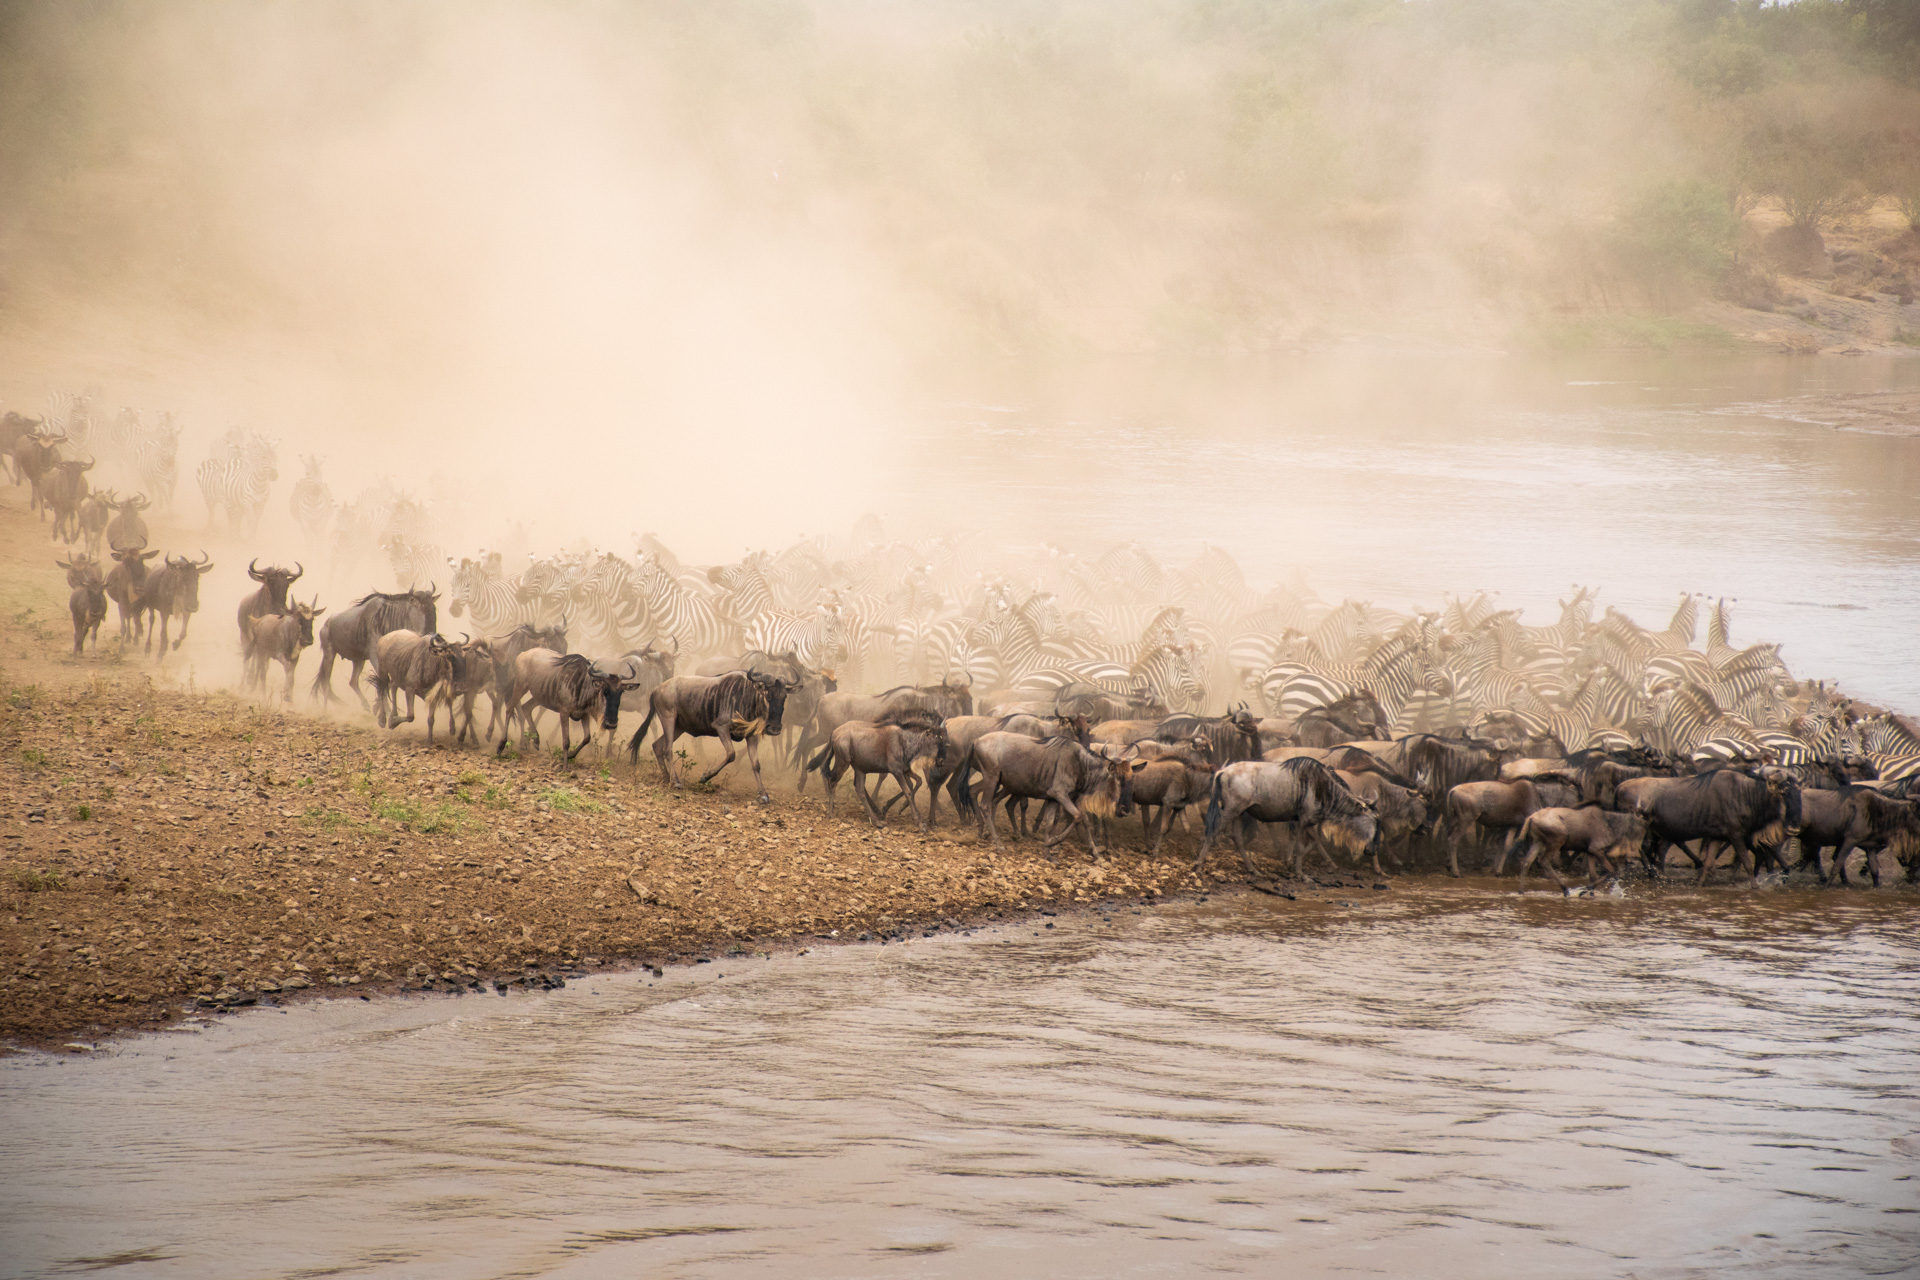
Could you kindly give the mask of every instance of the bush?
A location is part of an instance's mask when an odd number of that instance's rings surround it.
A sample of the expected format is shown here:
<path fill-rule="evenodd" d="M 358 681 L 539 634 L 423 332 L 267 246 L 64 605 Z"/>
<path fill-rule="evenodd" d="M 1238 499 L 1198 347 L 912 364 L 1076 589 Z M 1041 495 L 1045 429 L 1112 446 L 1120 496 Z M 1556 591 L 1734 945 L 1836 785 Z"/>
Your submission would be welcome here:
<path fill-rule="evenodd" d="M 1615 246 L 1628 273 L 1656 296 L 1720 281 L 1731 265 L 1741 225 L 1722 191 L 1701 179 L 1679 179 L 1662 183 L 1644 192 L 1621 212 L 1615 227 Z"/>

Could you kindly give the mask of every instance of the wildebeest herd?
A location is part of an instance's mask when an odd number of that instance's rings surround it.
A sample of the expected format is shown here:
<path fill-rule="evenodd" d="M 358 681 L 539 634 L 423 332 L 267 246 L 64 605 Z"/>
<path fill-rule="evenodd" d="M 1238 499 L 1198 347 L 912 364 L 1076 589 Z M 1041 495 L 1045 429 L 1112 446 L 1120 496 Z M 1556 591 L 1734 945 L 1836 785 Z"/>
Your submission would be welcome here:
<path fill-rule="evenodd" d="M 1134 543 L 1086 559 L 1060 547 L 994 548 L 978 537 L 892 541 L 867 519 L 838 547 L 816 538 L 723 565 L 687 566 L 650 534 L 628 556 L 592 550 L 538 558 L 510 576 L 498 551 L 455 560 L 424 541 L 425 508 L 401 498 L 380 503 L 379 541 L 395 572 L 444 567 L 451 585 L 368 593 L 331 610 L 292 593 L 304 567 L 247 566 L 258 587 L 238 611 L 240 667 L 245 686 L 264 688 L 270 663 L 282 667 L 287 702 L 305 649 L 321 650 L 311 697 L 334 702 L 333 665 L 346 661 L 349 689 L 383 729 L 414 722 L 423 701 L 429 742 L 444 708 L 449 745 L 538 746 L 541 713 L 554 715 L 569 760 L 599 736 L 611 757 L 623 706 L 646 708 L 623 753 L 636 770 L 647 736 L 665 784 L 707 783 L 744 751 L 762 799 L 761 741 L 777 738 L 801 789 L 818 772 L 832 807 L 848 772 L 868 820 L 882 824 L 903 803 L 922 830 L 937 826 L 940 793 L 987 840 L 1038 831 L 1051 851 L 1078 827 L 1092 853 L 1118 838 L 1117 820 L 1138 811 L 1149 850 L 1199 808 L 1196 866 L 1224 834 L 1253 866 L 1250 841 L 1262 825 L 1281 826 L 1296 875 L 1307 855 L 1462 869 L 1462 857 L 1560 877 L 1565 859 L 1577 856 L 1589 881 L 1635 860 L 1657 876 L 1677 848 L 1705 878 L 1727 857 L 1750 876 L 1799 872 L 1851 882 L 1856 851 L 1877 883 L 1895 862 L 1920 872 L 1920 726 L 1790 674 L 1774 645 L 1730 646 L 1728 601 L 1713 603 L 1704 648 L 1695 648 L 1700 597 L 1684 595 L 1665 630 L 1648 629 L 1576 588 L 1551 626 L 1528 626 L 1483 593 L 1410 614 L 1351 600 L 1327 607 L 1298 583 L 1255 592 L 1226 552 L 1210 547 L 1188 565 L 1164 565 Z M 66 559 L 77 654 L 115 603 L 122 643 L 179 647 L 212 563 L 204 554 L 152 562 L 143 496 L 89 492 L 86 462 L 60 456 L 73 434 L 9 413 L 0 455 L 73 550 Z M 232 432 L 221 455 L 230 528 L 252 529 L 272 464 L 270 442 Z M 311 459 L 293 510 L 309 533 L 348 527 L 353 510 L 332 505 Z M 723 758 L 704 771 L 677 743 L 682 736 L 715 738 Z M 439 632 L 441 603 L 471 626 L 456 639 Z"/>

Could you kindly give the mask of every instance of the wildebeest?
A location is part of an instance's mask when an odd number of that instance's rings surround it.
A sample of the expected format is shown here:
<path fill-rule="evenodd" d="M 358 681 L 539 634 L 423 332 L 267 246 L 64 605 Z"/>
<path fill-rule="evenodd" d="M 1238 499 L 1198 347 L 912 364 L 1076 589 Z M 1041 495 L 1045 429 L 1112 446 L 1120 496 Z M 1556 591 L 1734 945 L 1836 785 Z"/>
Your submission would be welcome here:
<path fill-rule="evenodd" d="M 828 744 L 803 766 L 808 771 L 820 770 L 826 792 L 829 817 L 834 814 L 837 785 L 850 768 L 853 773 L 855 790 L 875 826 L 884 826 L 884 815 L 866 788 L 867 775 L 877 773 L 893 778 L 922 832 L 928 831 L 928 819 L 921 816 L 913 796 L 919 785 L 911 770 L 922 759 L 938 764 L 950 749 L 943 718 L 929 711 L 899 711 L 877 722 L 854 720 L 835 727 Z M 932 798 L 927 809 L 931 817 Z"/>
<path fill-rule="evenodd" d="M 97 650 L 98 630 L 106 615 L 107 601 L 105 582 L 96 563 L 88 560 L 55 562 L 67 571 L 71 590 L 69 604 L 74 631 L 74 656 L 82 654 L 84 639 L 90 636 Z"/>
<path fill-rule="evenodd" d="M 115 500 L 112 505 L 116 514 L 106 528 L 107 544 L 114 551 L 142 549 L 148 544 L 149 536 L 144 520 L 139 513 L 151 504 L 144 494 L 137 493 L 127 498 Z"/>
<path fill-rule="evenodd" d="M 1531 813 L 1520 830 L 1518 876 L 1524 883 L 1536 858 L 1555 883 L 1565 887 L 1557 868 L 1562 855 L 1568 852 L 1585 854 L 1587 883 L 1595 882 L 1595 859 L 1603 863 L 1610 875 L 1617 875 L 1623 860 L 1637 854 L 1645 838 L 1645 821 L 1639 814 L 1608 811 L 1594 802 L 1573 806 L 1552 806 Z"/>
<path fill-rule="evenodd" d="M 1327 706 L 1309 709 L 1297 718 L 1290 730 L 1297 745 L 1326 747 L 1358 739 L 1370 739 L 1382 736 L 1388 731 L 1391 721 L 1373 694 L 1363 690 L 1348 695 Z"/>
<path fill-rule="evenodd" d="M 142 614 L 139 604 L 149 572 L 148 561 L 161 553 L 157 550 L 147 551 L 136 548 L 112 551 L 111 556 L 117 563 L 106 577 L 106 594 L 117 606 L 120 628 L 120 637 L 123 641 L 140 636 L 142 628 Z"/>
<path fill-rule="evenodd" d="M 293 570 L 272 566 L 264 570 L 257 568 L 257 558 L 250 563 L 247 571 L 249 578 L 261 584 L 256 591 L 244 598 L 238 609 L 237 620 L 242 639 L 243 655 L 251 659 L 250 625 L 253 620 L 264 616 L 289 613 L 287 594 L 291 584 L 304 574 L 303 566 L 297 561 Z"/>
<path fill-rule="evenodd" d="M 1392 851 L 1391 846 L 1409 847 L 1414 834 L 1427 827 L 1431 813 L 1424 799 L 1417 790 L 1394 784 L 1377 768 L 1352 771 L 1337 767 L 1334 774 L 1373 811 L 1379 828 L 1374 864 L 1375 874 L 1382 874 L 1378 855 L 1383 851 L 1399 868 L 1400 860 Z"/>
<path fill-rule="evenodd" d="M 1796 780 L 1782 771 L 1762 768 L 1758 777 L 1730 767 L 1682 778 L 1646 778 L 1622 782 L 1617 791 L 1620 810 L 1639 813 L 1648 820 L 1643 855 L 1650 876 L 1658 876 L 1668 846 L 1696 839 L 1731 845 L 1743 870 L 1756 877 L 1755 844 L 1777 850 L 1801 825 L 1802 795 Z M 1703 846 L 1698 883 L 1705 884 L 1716 859 Z"/>
<path fill-rule="evenodd" d="M 199 609 L 199 580 L 215 566 L 203 551 L 199 561 L 169 556 L 164 558 L 164 567 L 149 574 L 141 589 L 138 608 L 142 614 L 149 615 L 146 625 L 146 650 L 151 653 L 156 629 L 159 637 L 159 658 L 163 659 L 168 649 L 168 627 L 173 616 L 180 616 L 182 623 L 180 635 L 171 644 L 176 651 L 186 638 L 192 615 Z M 154 614 L 159 618 L 158 628 L 150 619 Z"/>
<path fill-rule="evenodd" d="M 1802 793 L 1802 821 L 1798 837 L 1804 858 L 1815 868 L 1824 884 L 1836 877 L 1844 884 L 1852 885 L 1849 863 L 1855 849 L 1872 853 L 1891 847 L 1902 862 L 1920 855 L 1920 807 L 1913 802 L 1889 798 L 1873 787 L 1855 786 L 1839 791 L 1805 789 Z M 1877 888 L 1881 882 L 1880 872 L 1869 855 L 1867 866 Z M 1830 868 L 1823 854 L 1828 846 L 1835 850 Z"/>
<path fill-rule="evenodd" d="M 1386 761 L 1403 776 L 1410 779 L 1436 809 L 1451 790 L 1464 782 L 1497 780 L 1500 767 L 1509 757 L 1493 744 L 1484 741 L 1447 738 L 1429 734 L 1417 734 L 1397 740 Z"/>
<path fill-rule="evenodd" d="M 1076 825 L 1085 825 L 1090 855 L 1099 855 L 1089 814 L 1102 817 L 1126 816 L 1131 810 L 1131 759 L 1109 759 L 1066 737 L 1039 742 L 1023 734 L 1000 731 L 985 734 L 971 745 L 970 760 L 981 776 L 980 834 L 991 839 L 996 848 L 1002 847 L 993 813 L 1002 795 L 1041 799 L 1067 817 L 1043 845 L 1049 851 L 1068 836 Z"/>
<path fill-rule="evenodd" d="M 81 537 L 80 510 L 90 491 L 85 474 L 95 466 L 94 460 L 64 460 L 53 463 L 47 470 L 42 482 L 47 504 L 53 514 L 52 539 L 72 543 Z"/>
<path fill-rule="evenodd" d="M 486 736 L 490 738 L 494 731 L 497 720 L 503 718 L 511 703 L 516 659 L 522 653 L 538 648 L 563 654 L 568 651 L 565 616 L 557 623 L 544 628 L 522 623 L 506 634 L 491 638 L 490 645 L 495 685 Z"/>
<path fill-rule="evenodd" d="M 359 683 L 363 667 L 372 658 L 374 645 L 381 636 L 401 628 L 424 634 L 437 632 L 437 593 L 430 587 L 427 591 L 415 590 L 404 593 L 370 593 L 332 617 L 320 629 L 318 638 L 322 656 L 310 697 L 334 701 L 330 680 L 335 659 L 346 659 L 351 665 L 349 685 L 364 709 L 369 705 Z"/>
<path fill-rule="evenodd" d="M 45 512 L 47 508 L 46 476 L 49 471 L 59 460 L 58 446 L 68 438 L 60 433 L 47 434 L 30 432 L 16 437 L 12 450 L 12 459 L 16 476 L 28 484 L 30 491 L 30 510 Z"/>
<path fill-rule="evenodd" d="M 1565 779 L 1542 776 L 1506 782 L 1494 780 L 1468 782 L 1452 787 L 1446 794 L 1443 822 L 1451 875 L 1460 876 L 1458 853 L 1461 840 L 1470 833 L 1482 841 L 1492 832 L 1503 833 L 1502 847 L 1493 861 L 1492 874 L 1500 874 L 1513 841 L 1529 814 L 1546 807 L 1578 805 L 1582 798 L 1575 783 Z"/>
<path fill-rule="evenodd" d="M 16 411 L 9 411 L 0 416 L 0 460 L 4 460 L 5 468 L 10 481 L 17 485 L 25 479 L 16 471 L 14 463 L 15 446 L 22 437 L 36 435 L 44 431 L 45 419 L 30 419 Z"/>
<path fill-rule="evenodd" d="M 1149 737 L 1167 743 L 1189 741 L 1201 734 L 1207 739 L 1210 762 L 1217 768 L 1236 761 L 1261 759 L 1259 719 L 1242 706 L 1220 717 L 1204 717 L 1183 713 L 1168 716 L 1159 721 Z"/>
<path fill-rule="evenodd" d="M 1133 805 L 1140 814 L 1148 854 L 1156 853 L 1173 819 L 1193 804 L 1205 801 L 1210 792 L 1213 768 L 1210 758 L 1205 752 L 1175 749 L 1152 759 L 1132 760 L 1131 797 Z"/>
<path fill-rule="evenodd" d="M 734 741 L 743 740 L 760 801 L 771 801 L 763 782 L 758 757 L 760 736 L 778 736 L 782 729 L 785 704 L 792 687 L 782 679 L 736 671 L 718 677 L 676 676 L 657 687 L 650 696 L 648 715 L 629 743 L 629 758 L 636 766 L 640 744 L 656 717 L 662 729 L 653 746 L 665 783 L 678 790 L 686 784 L 670 768 L 672 745 L 679 735 L 718 738 L 725 752 L 724 760 L 701 776 L 700 783 L 706 783 L 735 760 Z"/>
<path fill-rule="evenodd" d="M 1357 856 L 1374 848 L 1379 833 L 1375 815 L 1322 763 L 1305 757 L 1276 762 L 1239 761 L 1215 772 L 1203 836 L 1193 866 L 1198 871 L 1222 827 L 1228 827 L 1250 875 L 1255 869 L 1248 844 L 1256 823 L 1289 823 L 1295 830 L 1293 875 L 1299 876 L 1305 848 L 1299 837 L 1314 838 Z"/>
<path fill-rule="evenodd" d="M 81 504 L 78 516 L 79 531 L 88 554 L 98 557 L 113 507 L 114 496 L 111 490 L 90 492 Z"/>
<path fill-rule="evenodd" d="M 970 750 L 972 744 L 989 732 L 1018 732 L 1039 741 L 1068 736 L 1084 746 L 1090 743 L 1083 718 L 1043 718 L 1023 713 L 1014 713 L 1003 716 L 970 715 L 947 718 L 944 726 L 953 749 L 926 774 L 930 788 L 929 825 L 936 824 L 937 792 L 944 786 L 952 800 L 958 816 L 979 818 L 971 790 L 971 777 L 974 766 Z"/>
<path fill-rule="evenodd" d="M 497 754 L 505 750 L 515 714 L 522 716 L 521 750 L 525 751 L 530 737 L 537 746 L 540 737 L 533 724 L 533 709 L 551 710 L 559 717 L 565 758 L 571 762 L 591 740 L 594 725 L 604 727 L 608 734 L 608 751 L 611 755 L 613 733 L 617 730 L 622 692 L 638 685 L 632 663 L 625 672 L 603 672 L 584 655 L 559 653 L 543 647 L 525 651 L 514 658 L 514 680 Z M 571 725 L 575 720 L 582 724 L 582 740 L 577 748 L 570 745 Z"/>
<path fill-rule="evenodd" d="M 326 610 L 318 606 L 316 598 L 310 605 L 293 601 L 284 613 L 259 616 L 248 620 L 245 645 L 248 658 L 248 685 L 265 688 L 268 661 L 279 662 L 286 671 L 282 702 L 291 703 L 297 663 L 303 651 L 314 643 L 314 620 Z"/>
<path fill-rule="evenodd" d="M 450 686 L 464 670 L 464 663 L 457 660 L 450 642 L 436 633 L 420 633 L 403 627 L 386 632 L 375 640 L 371 657 L 377 726 L 390 729 L 415 720 L 416 699 L 427 700 L 427 742 L 432 743 L 436 705 L 445 700 L 449 705 L 449 731 L 453 732 Z M 404 719 L 398 716 L 399 695 L 406 695 L 408 711 Z"/>
<path fill-rule="evenodd" d="M 917 712 L 948 719 L 972 714 L 972 696 L 967 688 L 955 685 L 899 686 L 874 695 L 865 695 L 836 690 L 822 695 L 800 736 L 798 755 L 805 757 L 818 752 L 840 725 L 856 721 L 877 722 L 888 717 Z M 801 769 L 798 786 L 803 790 L 809 770 Z M 797 723 L 800 708 L 792 708 Z"/>
<path fill-rule="evenodd" d="M 490 736 L 492 725 L 501 710 L 495 675 L 495 659 L 493 642 L 483 637 L 476 639 L 467 638 L 453 645 L 453 674 L 447 687 L 449 725 L 456 745 L 471 741 L 477 744 L 481 739 L 474 726 L 474 704 L 478 694 L 487 693 L 494 704 L 490 709 L 490 720 L 486 736 Z"/>

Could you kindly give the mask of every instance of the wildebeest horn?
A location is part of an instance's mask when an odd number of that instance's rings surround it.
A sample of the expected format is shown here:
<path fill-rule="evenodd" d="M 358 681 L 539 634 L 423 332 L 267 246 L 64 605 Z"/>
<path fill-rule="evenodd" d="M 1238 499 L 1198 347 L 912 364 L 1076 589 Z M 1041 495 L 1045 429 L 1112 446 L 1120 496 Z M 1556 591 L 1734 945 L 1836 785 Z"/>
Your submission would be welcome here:
<path fill-rule="evenodd" d="M 437 591 L 437 582 L 431 579 L 428 591 L 429 598 L 437 599 L 439 593 Z"/>
<path fill-rule="evenodd" d="M 250 578 L 257 581 L 262 580 L 262 574 L 256 569 L 257 561 L 257 556 L 250 563 L 247 571 Z"/>
<path fill-rule="evenodd" d="M 213 567 L 209 557 L 203 549 L 200 559 L 198 563 L 206 569 Z"/>
<path fill-rule="evenodd" d="M 289 579 L 289 583 L 298 579 L 303 576 L 304 572 L 303 563 L 296 561 L 296 569 L 291 579 Z"/>

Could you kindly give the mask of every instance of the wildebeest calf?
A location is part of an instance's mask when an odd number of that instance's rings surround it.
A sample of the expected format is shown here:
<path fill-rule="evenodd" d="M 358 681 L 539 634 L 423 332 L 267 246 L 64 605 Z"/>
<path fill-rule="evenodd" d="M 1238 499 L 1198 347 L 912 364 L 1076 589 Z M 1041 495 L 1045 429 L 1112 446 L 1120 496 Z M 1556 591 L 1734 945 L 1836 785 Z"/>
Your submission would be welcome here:
<path fill-rule="evenodd" d="M 265 689 L 267 662 L 278 662 L 286 672 L 282 702 L 291 703 L 297 663 L 303 651 L 314 643 L 314 620 L 326 610 L 318 606 L 317 598 L 310 604 L 291 603 L 286 613 L 257 616 L 248 620 L 245 646 L 247 657 L 247 685 Z"/>
<path fill-rule="evenodd" d="M 1585 854 L 1587 883 L 1594 883 L 1596 858 L 1605 865 L 1610 875 L 1617 875 L 1622 862 L 1638 852 L 1645 836 L 1645 822 L 1638 814 L 1610 812 L 1593 802 L 1575 807 L 1547 807 L 1530 814 L 1521 828 L 1519 839 L 1523 851 L 1517 873 L 1524 882 L 1536 858 L 1556 884 L 1566 886 L 1556 868 L 1564 852 Z"/>
<path fill-rule="evenodd" d="M 837 784 L 849 769 L 853 771 L 855 788 L 875 827 L 884 826 L 884 815 L 866 788 L 867 774 L 877 773 L 893 777 L 922 832 L 928 831 L 928 818 L 922 818 L 914 798 L 919 785 L 912 767 L 923 759 L 939 765 L 950 748 L 942 718 L 935 713 L 906 711 L 876 721 L 854 720 L 843 722 L 831 732 L 829 743 L 804 765 L 807 771 L 820 770 L 826 791 L 829 817 L 834 813 Z M 933 805 L 930 792 L 929 818 Z"/>

